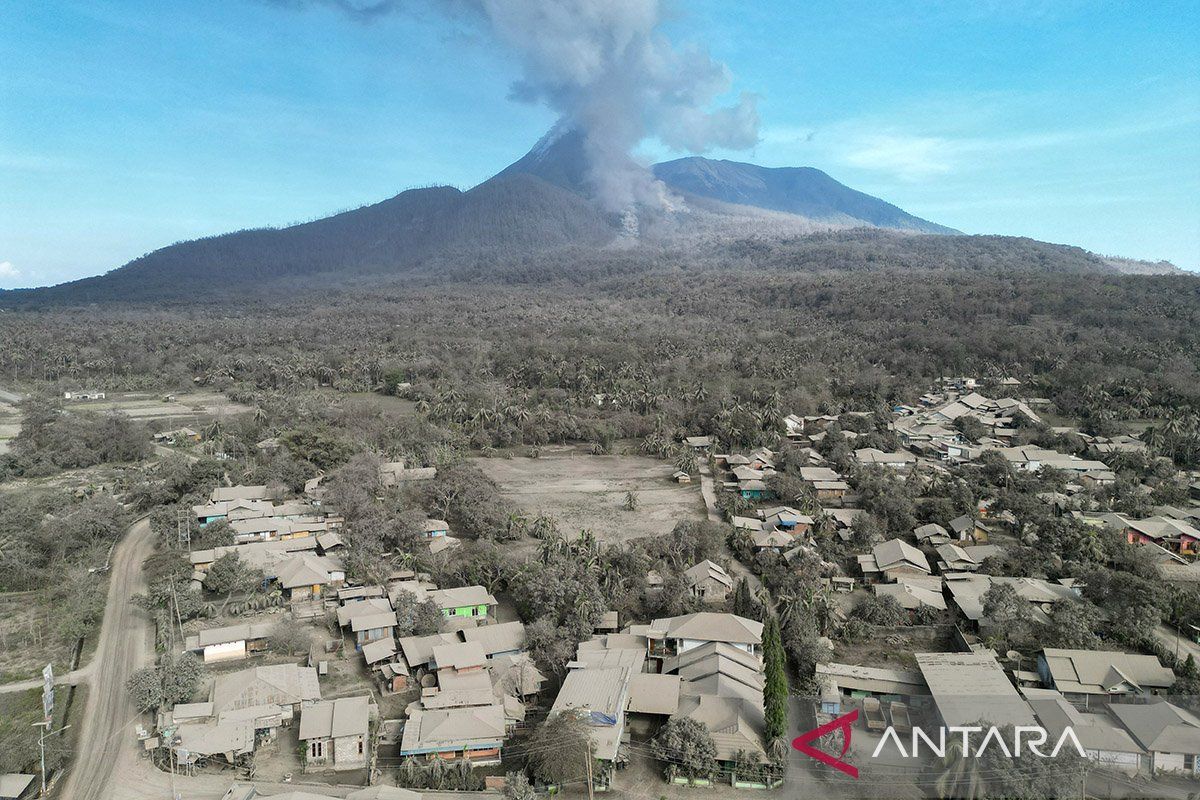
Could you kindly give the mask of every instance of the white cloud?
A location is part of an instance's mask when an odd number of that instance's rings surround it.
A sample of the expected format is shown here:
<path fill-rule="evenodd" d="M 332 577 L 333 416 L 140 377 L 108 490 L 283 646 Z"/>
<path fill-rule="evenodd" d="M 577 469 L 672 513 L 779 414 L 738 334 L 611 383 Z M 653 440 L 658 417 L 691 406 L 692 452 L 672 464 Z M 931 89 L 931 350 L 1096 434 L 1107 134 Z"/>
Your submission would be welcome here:
<path fill-rule="evenodd" d="M 7 280 L 14 280 L 20 277 L 21 275 L 20 271 L 9 261 L 0 261 L 0 281 Z"/>
<path fill-rule="evenodd" d="M 851 142 L 843 156 L 844 162 L 858 168 L 888 173 L 903 180 L 919 180 L 947 173 L 954 170 L 956 151 L 960 149 L 958 144 L 942 137 L 889 134 L 869 134 Z"/>

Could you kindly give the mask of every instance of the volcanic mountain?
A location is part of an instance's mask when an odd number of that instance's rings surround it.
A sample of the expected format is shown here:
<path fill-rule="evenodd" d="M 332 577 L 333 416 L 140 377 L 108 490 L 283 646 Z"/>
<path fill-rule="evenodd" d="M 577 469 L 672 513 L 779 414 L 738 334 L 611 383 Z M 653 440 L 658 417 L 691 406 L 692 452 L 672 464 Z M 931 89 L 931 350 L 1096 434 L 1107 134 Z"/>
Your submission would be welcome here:
<path fill-rule="evenodd" d="M 205 294 L 218 286 L 224 293 L 241 287 L 260 289 L 282 281 L 294 285 L 312 278 L 358 280 L 437 269 L 454 260 L 523 256 L 570 248 L 598 251 L 612 245 L 632 245 L 627 215 L 606 212 L 594 199 L 582 131 L 558 125 L 521 158 L 486 181 L 466 191 L 447 186 L 408 190 L 381 202 L 286 228 L 249 229 L 175 244 L 153 251 L 105 274 L 50 288 L 0 292 L 0 303 L 80 302 Z M 648 247 L 726 244 L 735 239 L 767 239 L 860 228 L 916 234 L 958 234 L 954 230 L 916 217 L 891 204 L 850 188 L 815 168 L 768 168 L 745 163 L 690 157 L 658 164 L 651 171 L 680 203 L 669 211 L 639 209 L 640 244 Z M 1064 268 L 1119 272 L 1120 266 L 1074 248 L 1033 243 L 1049 249 L 1039 260 L 1054 263 L 1060 250 L 1072 253 Z M 947 237 L 955 239 L 1001 239 L 1005 237 Z"/>

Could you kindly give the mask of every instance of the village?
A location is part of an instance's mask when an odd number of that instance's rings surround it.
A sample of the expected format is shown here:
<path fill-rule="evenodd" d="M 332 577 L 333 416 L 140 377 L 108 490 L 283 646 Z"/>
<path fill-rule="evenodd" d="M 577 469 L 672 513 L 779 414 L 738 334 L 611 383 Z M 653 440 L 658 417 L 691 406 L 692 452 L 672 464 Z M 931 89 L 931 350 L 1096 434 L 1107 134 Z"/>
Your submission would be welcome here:
<path fill-rule="evenodd" d="M 847 726 L 821 746 L 867 774 L 921 791 L 914 770 L 944 781 L 945 732 L 979 724 L 1038 728 L 1055 740 L 1070 729 L 1082 760 L 1071 785 L 1116 781 L 1127 789 L 1193 786 L 1200 777 L 1200 720 L 1193 696 L 1200 685 L 1200 610 L 1184 602 L 1162 620 L 1138 605 L 1145 582 L 1192 588 L 1200 578 L 1200 475 L 1169 470 L 1136 435 L 1089 436 L 1068 425 L 1049 426 L 1046 400 L 1021 397 L 1020 381 L 946 378 L 913 403 L 878 412 L 785 416 L 771 445 L 731 453 L 716 434 L 682 432 L 669 459 L 556 452 L 529 461 L 566 476 L 575 464 L 612 465 L 624 479 L 579 481 L 575 501 L 612 519 L 597 531 L 559 532 L 552 520 L 509 516 L 507 540 L 532 560 L 514 566 L 434 512 L 459 519 L 471 490 L 460 488 L 440 506 L 439 467 L 370 459 L 285 483 L 218 483 L 198 502 L 158 510 L 159 552 L 144 565 L 150 591 L 139 600 L 154 622 L 158 663 L 132 674 L 127 685 L 141 720 L 128 732 L 146 764 L 175 780 L 224 780 L 231 798 L 325 796 L 410 799 L 422 793 L 501 792 L 516 799 L 542 792 L 621 792 L 650 783 L 660 795 L 689 790 L 782 791 L 793 785 L 854 794 L 790 745 L 794 736 L 822 726 Z M 667 490 L 700 506 L 672 520 L 646 516 L 642 538 L 624 538 L 620 520 L 638 514 L 638 495 Z M 207 433 L 186 427 L 153 432 L 155 450 L 195 461 L 215 454 Z M 942 729 L 942 746 L 923 760 L 902 745 L 913 732 Z M 403 531 L 363 551 L 363 519 L 377 516 Z M 1054 535 L 1053 551 L 1101 561 L 1072 572 L 1044 551 Z M 251 459 L 276 459 L 290 444 L 273 437 L 256 443 Z M 5 775 L 6 797 L 26 797 L 35 775 Z M 1113 613 L 1153 620 L 1149 630 L 1113 622 Z M 400 498 L 406 508 L 402 523 L 380 511 Z M 562 571 L 582 570 L 575 584 L 553 585 Z M 266 794 L 267 785 L 304 787 L 290 794 Z M 512 480 L 528 467 L 518 465 L 494 475 Z M 411 510 L 424 497 L 428 514 Z"/>

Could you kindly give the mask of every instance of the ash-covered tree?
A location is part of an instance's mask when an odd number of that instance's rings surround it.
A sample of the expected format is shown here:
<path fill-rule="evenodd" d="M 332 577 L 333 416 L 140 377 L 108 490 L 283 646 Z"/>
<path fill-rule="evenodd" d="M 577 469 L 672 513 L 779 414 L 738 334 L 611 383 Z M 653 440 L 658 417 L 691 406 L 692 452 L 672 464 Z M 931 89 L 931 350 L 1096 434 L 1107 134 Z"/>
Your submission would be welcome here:
<path fill-rule="evenodd" d="M 866 596 L 856 604 L 852 611 L 853 616 L 867 624 L 889 627 L 909 624 L 910 620 L 907 612 L 894 597 L 870 594 Z"/>
<path fill-rule="evenodd" d="M 653 739 L 651 747 L 653 756 L 666 765 L 665 770 L 669 778 L 677 775 L 690 779 L 709 779 L 717 772 L 716 747 L 709 730 L 704 723 L 688 717 L 672 717 Z"/>
<path fill-rule="evenodd" d="M 245 594 L 253 591 L 262 583 L 262 572 L 252 569 L 242 560 L 237 552 L 228 552 L 216 559 L 211 565 L 205 576 L 204 584 L 210 591 L 230 597 L 234 594 Z"/>
<path fill-rule="evenodd" d="M 1036 622 L 1029 602 L 1023 598 L 1010 583 L 993 583 L 984 594 L 982 598 L 982 609 L 983 617 L 991 622 L 994 636 L 1014 647 L 1018 648 L 1032 641 L 1035 631 Z"/>
<path fill-rule="evenodd" d="M 203 669 L 199 661 L 190 653 L 164 655 L 158 666 L 140 669 L 131 675 L 127 687 L 138 711 L 153 711 L 160 708 L 169 708 L 179 703 L 187 702 L 194 695 L 203 675 Z"/>
<path fill-rule="evenodd" d="M 392 600 L 398 620 L 396 635 L 402 637 L 415 635 L 420 636 L 437 633 L 444 616 L 438 605 L 431 599 L 420 600 L 414 592 L 403 590 L 395 595 Z"/>
<path fill-rule="evenodd" d="M 287 619 L 279 622 L 274 625 L 269 636 L 268 643 L 271 649 L 278 653 L 291 656 L 307 652 L 311 643 L 311 628 L 293 620 Z"/>
<path fill-rule="evenodd" d="M 527 769 L 538 784 L 557 786 L 586 781 L 588 774 L 588 760 L 594 758 L 594 751 L 586 722 L 578 714 L 568 712 L 555 715 L 538 727 L 530 737 L 526 753 Z"/>
<path fill-rule="evenodd" d="M 1100 611 L 1091 602 L 1081 601 L 1063 601 L 1054 604 L 1049 613 L 1049 618 L 1041 633 L 1041 646 L 1074 649 L 1092 650 L 1099 646 L 1100 640 L 1096 633 L 1101 623 Z"/>

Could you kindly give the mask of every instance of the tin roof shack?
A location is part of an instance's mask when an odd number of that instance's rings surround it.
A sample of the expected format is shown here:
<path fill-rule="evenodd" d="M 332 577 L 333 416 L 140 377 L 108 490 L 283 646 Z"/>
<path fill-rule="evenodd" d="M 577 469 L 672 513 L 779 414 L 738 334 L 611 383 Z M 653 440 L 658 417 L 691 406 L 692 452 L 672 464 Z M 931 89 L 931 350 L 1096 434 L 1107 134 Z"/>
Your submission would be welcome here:
<path fill-rule="evenodd" d="M 249 623 L 202 630 L 196 634 L 185 638 L 185 649 L 191 652 L 202 654 L 204 663 L 244 659 L 250 654 L 263 651 L 267 648 L 267 641 L 271 633 L 272 625 L 267 623 Z"/>

